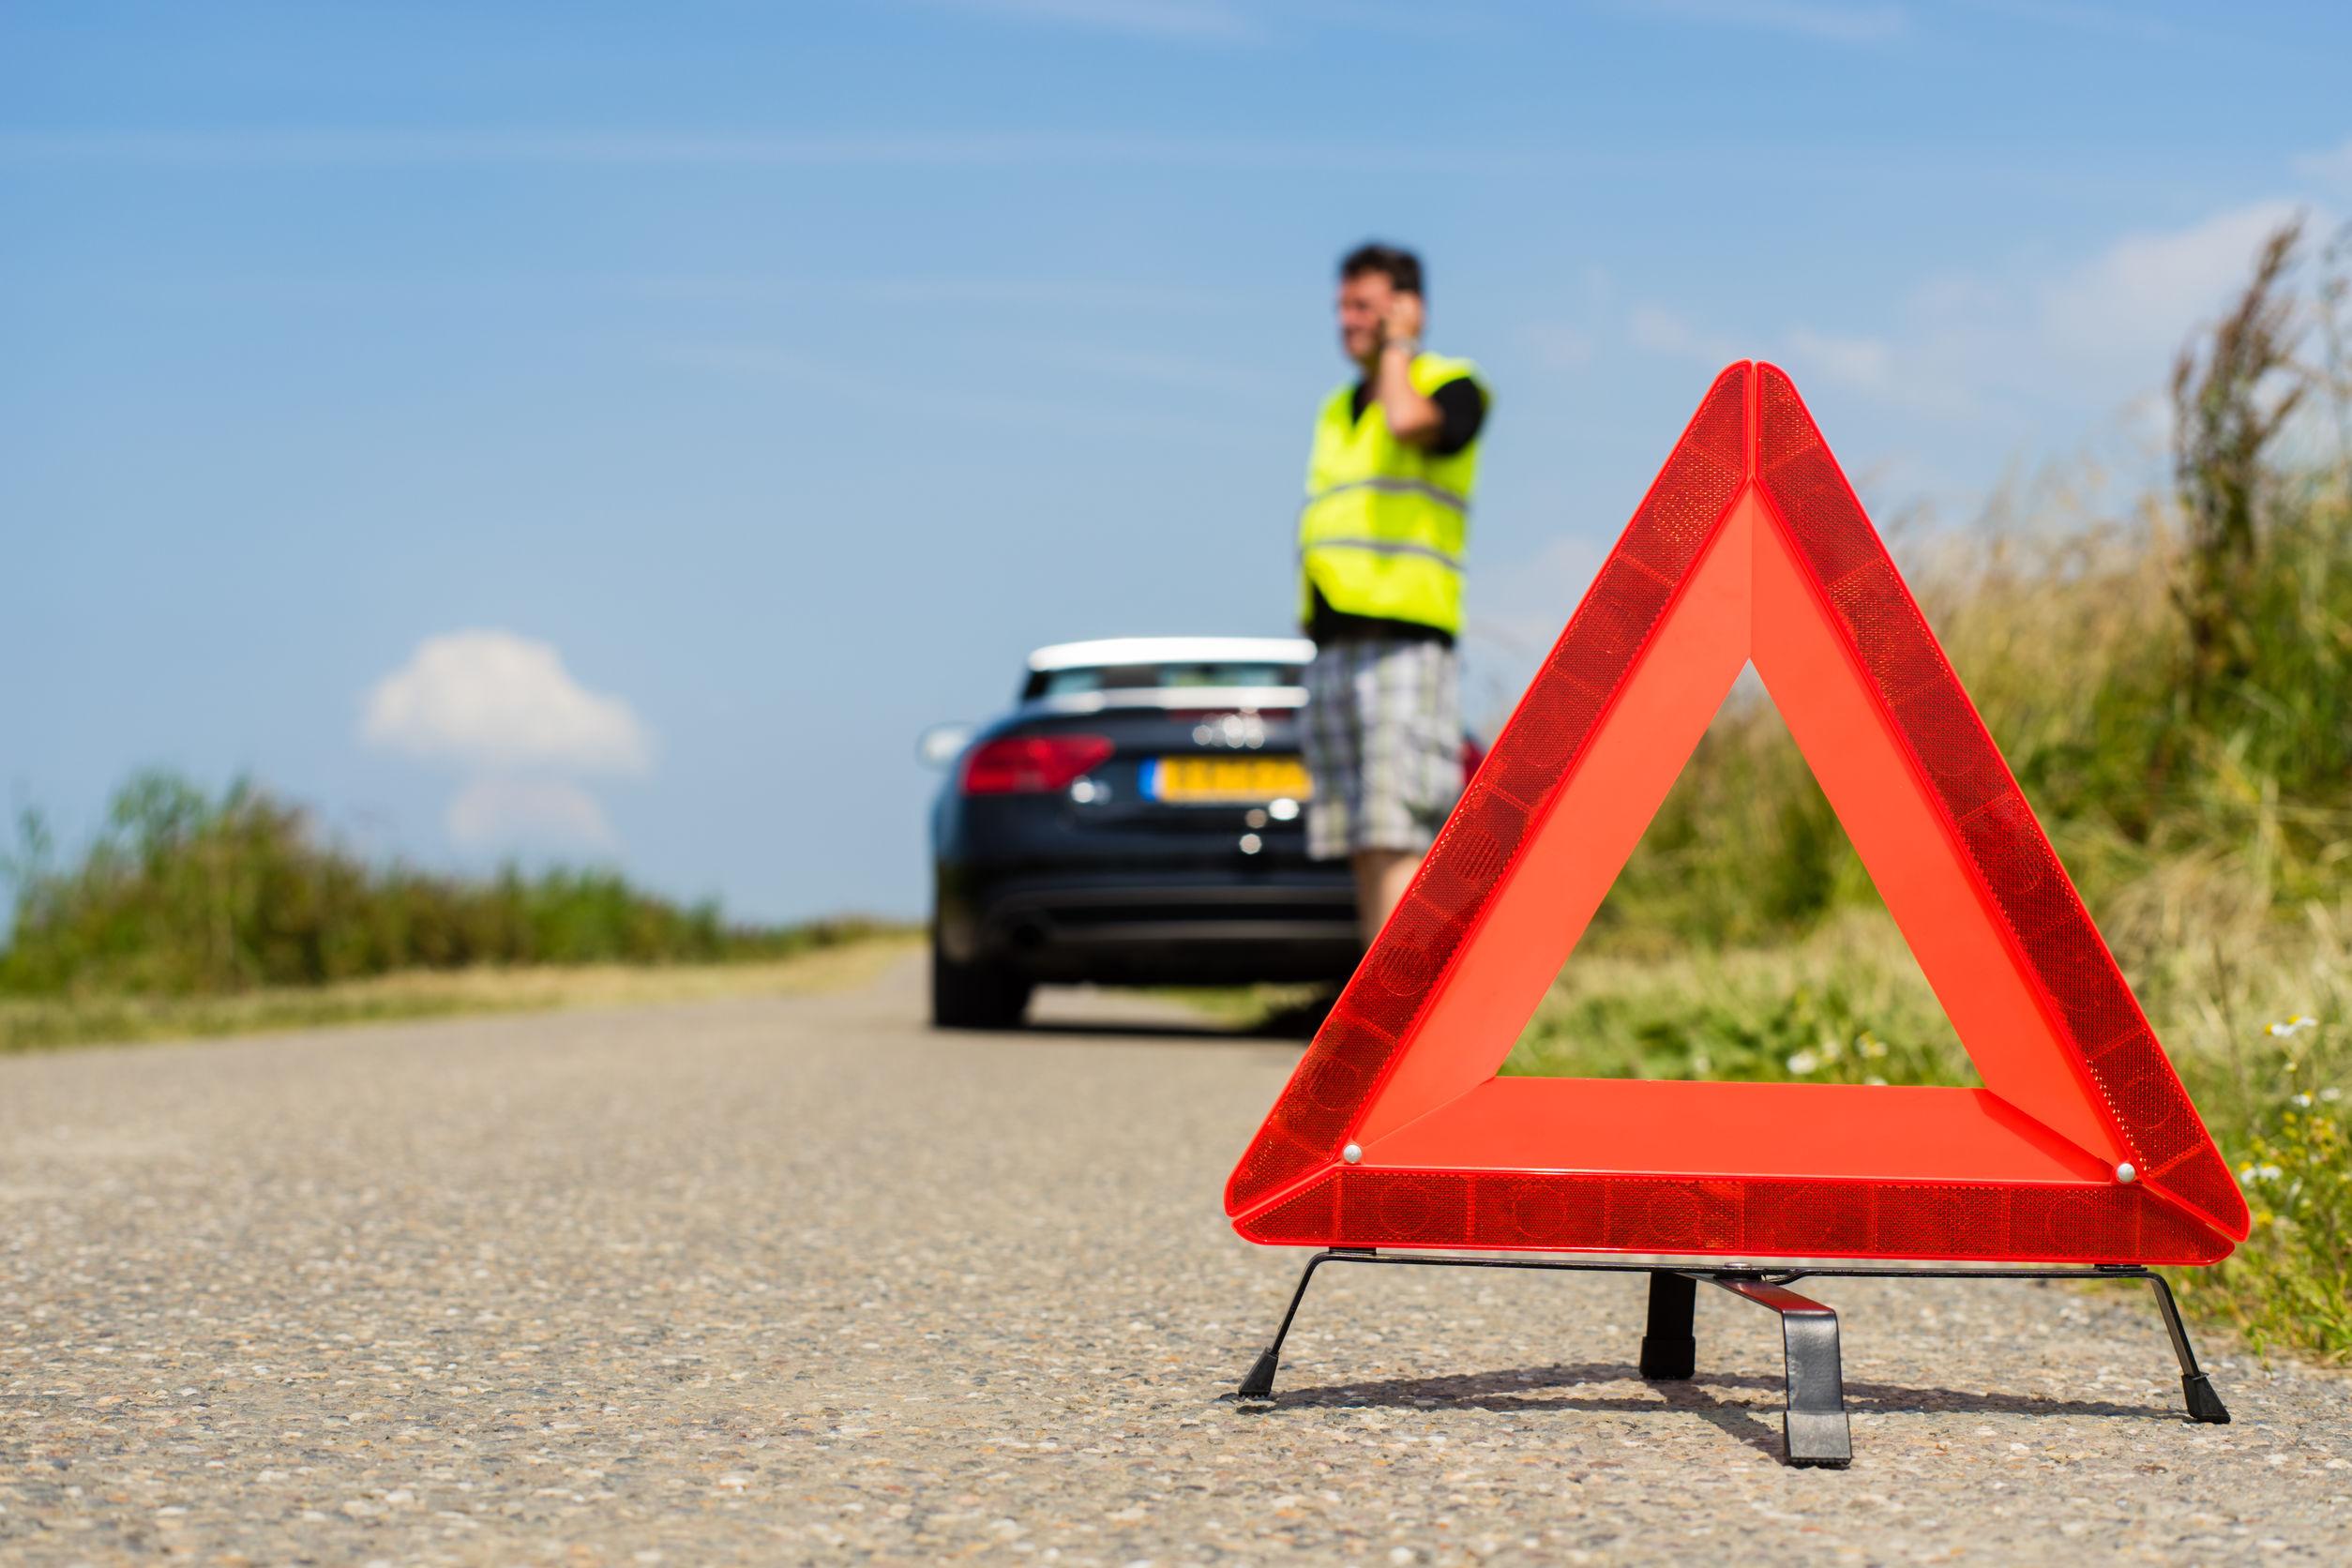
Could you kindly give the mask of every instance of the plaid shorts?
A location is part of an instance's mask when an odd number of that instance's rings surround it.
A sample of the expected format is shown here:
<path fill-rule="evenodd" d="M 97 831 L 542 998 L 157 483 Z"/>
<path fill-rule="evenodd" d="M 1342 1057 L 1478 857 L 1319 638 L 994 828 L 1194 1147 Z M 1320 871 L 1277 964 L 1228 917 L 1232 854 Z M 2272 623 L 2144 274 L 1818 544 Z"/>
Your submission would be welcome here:
<path fill-rule="evenodd" d="M 1462 791 L 1461 731 L 1457 658 L 1454 649 L 1431 640 L 1370 638 L 1338 641 L 1319 648 L 1307 670 L 1302 750 L 1314 785 L 1306 815 L 1309 855 L 1333 860 L 1367 848 L 1416 853 L 1427 850 Z"/>

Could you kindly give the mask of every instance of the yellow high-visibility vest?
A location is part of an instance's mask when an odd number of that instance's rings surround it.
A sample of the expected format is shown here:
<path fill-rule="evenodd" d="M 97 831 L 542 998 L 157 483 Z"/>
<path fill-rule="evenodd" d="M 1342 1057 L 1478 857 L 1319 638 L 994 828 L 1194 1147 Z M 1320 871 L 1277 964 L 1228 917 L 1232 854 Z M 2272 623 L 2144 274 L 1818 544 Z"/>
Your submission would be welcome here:
<path fill-rule="evenodd" d="M 1396 440 L 1377 400 L 1367 400 L 1362 415 L 1352 414 L 1353 387 L 1336 389 L 1322 408 L 1315 433 L 1299 530 L 1301 622 L 1310 619 L 1315 591 L 1338 612 L 1415 623 L 1459 634 L 1463 561 L 1479 442 L 1442 456 Z M 1409 371 L 1415 389 L 1427 396 L 1445 384 L 1468 375 L 1487 392 L 1470 361 L 1424 353 L 1415 357 Z"/>

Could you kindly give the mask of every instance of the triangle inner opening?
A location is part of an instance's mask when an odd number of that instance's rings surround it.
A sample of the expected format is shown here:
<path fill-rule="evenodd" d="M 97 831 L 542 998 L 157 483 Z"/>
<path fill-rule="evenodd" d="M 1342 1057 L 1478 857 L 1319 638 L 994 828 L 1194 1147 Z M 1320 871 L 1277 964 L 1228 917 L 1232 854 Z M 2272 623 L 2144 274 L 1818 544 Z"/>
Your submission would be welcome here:
<path fill-rule="evenodd" d="M 1982 1080 L 1829 802 L 1751 665 L 1739 679 L 1500 1069 L 1500 1076 L 1978 1086 Z"/>

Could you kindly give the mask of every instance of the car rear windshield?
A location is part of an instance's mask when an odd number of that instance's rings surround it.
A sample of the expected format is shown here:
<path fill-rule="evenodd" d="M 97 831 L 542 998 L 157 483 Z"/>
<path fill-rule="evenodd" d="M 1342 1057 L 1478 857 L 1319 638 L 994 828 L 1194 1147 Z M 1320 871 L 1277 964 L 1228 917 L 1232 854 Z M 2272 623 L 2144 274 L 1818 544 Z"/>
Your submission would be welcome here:
<path fill-rule="evenodd" d="M 1303 680 L 1303 668 L 1297 664 L 1270 661 L 1188 661 L 1075 667 L 1031 672 L 1023 692 L 1024 700 L 1101 691 L 1210 687 L 1259 687 L 1296 686 Z"/>

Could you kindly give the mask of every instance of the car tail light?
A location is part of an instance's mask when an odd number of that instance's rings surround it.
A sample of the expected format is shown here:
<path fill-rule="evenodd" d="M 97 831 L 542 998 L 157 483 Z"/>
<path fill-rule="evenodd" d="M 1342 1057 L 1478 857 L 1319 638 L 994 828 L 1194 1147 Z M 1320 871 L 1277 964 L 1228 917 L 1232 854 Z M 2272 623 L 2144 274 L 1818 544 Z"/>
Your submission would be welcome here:
<path fill-rule="evenodd" d="M 1115 748 L 1108 737 L 1084 734 L 1039 734 L 1002 737 L 986 742 L 972 750 L 963 768 L 960 789 L 967 794 L 1045 792 L 1060 790 L 1108 758 Z"/>

